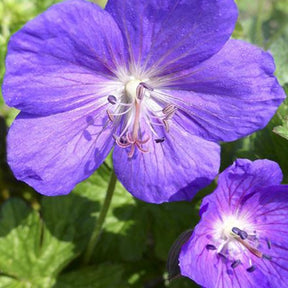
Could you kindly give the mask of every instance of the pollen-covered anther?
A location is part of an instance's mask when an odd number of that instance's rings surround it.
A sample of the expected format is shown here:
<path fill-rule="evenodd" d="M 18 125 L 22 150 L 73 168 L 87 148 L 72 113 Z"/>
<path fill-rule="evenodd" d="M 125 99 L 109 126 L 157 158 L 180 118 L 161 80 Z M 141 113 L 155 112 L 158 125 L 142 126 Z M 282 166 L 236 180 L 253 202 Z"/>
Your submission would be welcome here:
<path fill-rule="evenodd" d="M 267 245 L 268 249 L 271 249 L 271 244 L 270 240 L 265 241 L 267 242 Z"/>
<path fill-rule="evenodd" d="M 115 105 L 117 102 L 117 98 L 113 95 L 109 95 L 107 98 L 108 102 L 113 105 Z"/>
<path fill-rule="evenodd" d="M 168 105 L 162 109 L 162 112 L 165 116 L 162 121 L 163 121 L 164 126 L 166 131 L 169 132 L 170 128 L 169 125 L 168 120 L 171 120 L 175 113 L 176 113 L 177 109 L 175 105 L 171 104 Z"/>
<path fill-rule="evenodd" d="M 206 247 L 207 250 L 216 250 L 217 249 L 216 246 L 215 246 L 212 244 L 207 244 Z"/>
<path fill-rule="evenodd" d="M 253 265 L 251 266 L 250 267 L 245 270 L 250 273 L 255 271 L 256 270 L 256 266 Z"/>
<path fill-rule="evenodd" d="M 143 99 L 145 95 L 145 87 L 141 84 L 142 82 L 137 86 L 136 91 L 136 95 L 138 100 L 143 100 Z"/>
<path fill-rule="evenodd" d="M 140 82 L 139 85 L 143 86 L 144 88 L 150 91 L 153 91 L 155 89 L 153 87 L 148 84 L 144 82 Z"/>
<path fill-rule="evenodd" d="M 231 268 L 235 269 L 237 267 L 241 264 L 241 262 L 238 258 L 238 260 L 233 261 L 231 265 Z"/>
<path fill-rule="evenodd" d="M 233 227 L 232 230 L 233 233 L 237 235 L 243 240 L 247 239 L 248 238 L 248 234 L 247 232 L 236 227 Z"/>
<path fill-rule="evenodd" d="M 154 140 L 156 144 L 157 143 L 162 143 L 166 140 L 165 139 L 163 136 L 162 138 L 158 138 Z"/>
<path fill-rule="evenodd" d="M 272 257 L 270 255 L 264 254 L 262 256 L 263 259 L 272 260 Z"/>
<path fill-rule="evenodd" d="M 114 121 L 114 116 L 111 111 L 107 109 L 106 112 L 109 120 L 112 122 Z"/>
<path fill-rule="evenodd" d="M 233 233 L 239 236 L 239 234 L 241 230 L 242 229 L 240 229 L 237 227 L 233 227 L 232 230 Z"/>

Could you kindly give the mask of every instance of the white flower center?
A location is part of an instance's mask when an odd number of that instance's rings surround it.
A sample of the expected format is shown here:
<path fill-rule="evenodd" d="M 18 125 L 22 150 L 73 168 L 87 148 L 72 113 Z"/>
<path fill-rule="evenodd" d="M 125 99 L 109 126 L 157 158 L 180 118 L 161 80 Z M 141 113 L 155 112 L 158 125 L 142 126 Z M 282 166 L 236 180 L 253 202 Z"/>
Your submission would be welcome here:
<path fill-rule="evenodd" d="M 177 111 L 176 105 L 170 103 L 171 96 L 161 91 L 154 81 L 143 74 L 126 74 L 122 71 L 119 78 L 121 84 L 121 89 L 114 90 L 110 95 L 107 95 L 107 107 L 106 111 L 111 125 L 113 125 L 115 132 L 113 136 L 117 145 L 122 148 L 129 149 L 128 157 L 131 158 L 135 155 L 135 151 L 139 151 L 143 153 L 149 152 L 149 144 L 151 140 L 160 145 L 165 141 L 165 134 L 169 132 L 171 122 L 174 115 Z"/>
<path fill-rule="evenodd" d="M 130 81 L 125 85 L 125 89 L 126 95 L 130 101 L 131 103 L 132 101 L 137 99 L 137 88 L 142 81 L 141 81 L 137 79 L 134 79 Z"/>
<path fill-rule="evenodd" d="M 248 232 L 252 233 L 253 231 L 251 225 L 244 219 L 240 219 L 233 215 L 229 215 L 223 219 L 223 222 L 219 220 L 215 225 L 216 238 L 221 239 L 227 241 L 234 241 L 235 239 L 235 235 L 232 231 L 233 228 L 236 227 L 247 232 Z"/>
<path fill-rule="evenodd" d="M 230 214 L 232 215 L 223 215 L 223 217 L 216 222 L 213 228 L 213 235 L 207 244 L 205 249 L 217 252 L 216 253 L 217 257 L 221 257 L 225 264 L 229 264 L 232 269 L 234 269 L 240 265 L 245 265 L 247 272 L 251 272 L 255 271 L 256 267 L 253 263 L 252 259 L 256 257 L 260 259 L 271 260 L 271 256 L 264 253 L 263 249 L 267 250 L 271 249 L 271 244 L 269 240 L 261 238 L 257 232 L 254 224 L 250 222 L 248 218 L 242 216 Z"/>

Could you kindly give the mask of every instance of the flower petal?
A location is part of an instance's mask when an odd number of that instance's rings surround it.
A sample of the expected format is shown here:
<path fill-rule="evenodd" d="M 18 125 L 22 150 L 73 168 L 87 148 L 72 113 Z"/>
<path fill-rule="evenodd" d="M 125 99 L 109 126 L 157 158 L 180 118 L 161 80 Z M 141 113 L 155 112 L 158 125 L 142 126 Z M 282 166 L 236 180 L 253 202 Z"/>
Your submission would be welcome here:
<path fill-rule="evenodd" d="M 3 84 L 3 94 L 7 104 L 30 114 L 47 115 L 66 111 L 92 101 L 96 95 L 107 93 L 105 85 L 109 79 L 113 78 L 117 67 L 123 65 L 124 46 L 120 30 L 110 15 L 96 5 L 87 1 L 79 0 L 70 0 L 53 6 L 41 15 L 27 23 L 23 28 L 12 37 L 9 43 L 6 64 L 6 72 Z"/>
<path fill-rule="evenodd" d="M 257 160 L 253 162 L 246 159 L 237 159 L 234 163 L 220 174 L 218 180 L 218 185 L 215 192 L 205 198 L 201 206 L 203 207 L 209 203 L 209 207 L 214 206 L 222 212 L 241 210 L 244 203 L 260 188 L 281 183 L 283 176 L 279 165 L 275 162 L 268 160 Z"/>
<path fill-rule="evenodd" d="M 237 9 L 233 0 L 192 0 L 174 1 L 166 0 L 160 1 L 156 0 L 138 1 L 136 5 L 134 0 L 109 0 L 106 9 L 112 15 L 122 31 L 126 40 L 131 62 L 136 64 L 141 67 L 152 68 L 158 75 L 170 73 L 192 67 L 210 57 L 222 48 L 231 35 L 237 19 Z"/>
<path fill-rule="evenodd" d="M 257 230 L 263 241 L 264 245 L 261 246 L 263 253 L 272 258 L 268 261 L 258 261 L 258 265 L 261 270 L 265 272 L 266 276 L 273 285 L 272 287 L 287 287 L 288 273 L 288 229 L 287 231 L 288 223 L 288 185 L 276 185 L 274 186 L 270 186 L 259 190 L 247 203 L 243 209 L 251 209 L 252 205 L 249 204 L 254 203 L 252 219 L 257 219 Z M 267 244 L 269 240 L 269 247 Z"/>
<path fill-rule="evenodd" d="M 156 143 L 150 139 L 149 152 L 145 153 L 136 151 L 132 159 L 127 158 L 129 150 L 117 147 L 114 148 L 113 159 L 115 171 L 118 178 L 129 192 L 136 197 L 146 202 L 159 203 L 173 201 L 191 200 L 198 190 L 206 186 L 213 180 L 217 173 L 219 168 L 220 149 L 217 143 L 210 142 L 196 136 L 190 135 L 171 128 L 170 133 L 166 135 L 164 143 Z"/>
<path fill-rule="evenodd" d="M 273 60 L 270 54 L 265 52 L 258 48 L 238 40 L 229 40 L 222 50 L 221 50 L 214 56 L 193 69 L 181 74 L 177 74 L 167 82 L 173 90 L 169 91 L 167 89 L 166 94 L 172 94 L 171 101 L 178 105 L 183 112 L 177 121 L 193 133 L 207 139 L 219 141 L 231 141 L 247 135 L 255 131 L 264 127 L 272 117 L 285 97 L 284 91 L 279 84 L 277 80 L 273 75 L 275 68 Z"/>
<path fill-rule="evenodd" d="M 112 147 L 114 141 L 109 128 L 104 129 L 105 117 L 103 117 L 104 111 L 96 110 L 94 106 L 90 105 L 77 110 L 67 112 L 45 117 L 40 117 L 21 112 L 14 122 L 9 131 L 8 136 L 8 162 L 16 178 L 27 183 L 42 194 L 50 196 L 60 195 L 69 193 L 74 187 L 78 183 L 92 174 L 105 159 Z"/>

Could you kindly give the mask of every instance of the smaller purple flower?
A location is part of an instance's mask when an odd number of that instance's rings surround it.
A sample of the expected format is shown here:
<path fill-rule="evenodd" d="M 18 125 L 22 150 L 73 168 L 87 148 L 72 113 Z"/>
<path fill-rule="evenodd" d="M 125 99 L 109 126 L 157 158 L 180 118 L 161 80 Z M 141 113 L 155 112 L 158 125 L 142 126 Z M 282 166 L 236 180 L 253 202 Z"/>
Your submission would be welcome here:
<path fill-rule="evenodd" d="M 193 233 L 189 240 L 184 244 L 180 253 L 179 262 L 181 274 L 190 278 L 202 286 L 208 288 L 232 288 L 243 287 L 247 288 L 264 287 L 287 287 L 288 277 L 288 185 L 280 185 L 282 178 L 282 173 L 277 163 L 267 160 L 258 160 L 253 162 L 244 159 L 240 159 L 220 174 L 217 189 L 210 195 L 204 198 L 200 209 L 201 221 L 195 228 Z"/>

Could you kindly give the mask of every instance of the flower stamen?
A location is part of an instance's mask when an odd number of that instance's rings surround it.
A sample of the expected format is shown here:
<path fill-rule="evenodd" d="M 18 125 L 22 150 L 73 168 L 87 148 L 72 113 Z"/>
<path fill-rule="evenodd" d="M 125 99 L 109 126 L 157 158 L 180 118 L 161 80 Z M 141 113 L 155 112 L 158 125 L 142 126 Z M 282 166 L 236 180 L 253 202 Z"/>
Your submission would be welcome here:
<path fill-rule="evenodd" d="M 250 267 L 245 270 L 250 273 L 255 271 L 256 270 L 256 266 L 253 265 L 251 266 Z"/>
<path fill-rule="evenodd" d="M 239 242 L 246 248 L 254 255 L 259 258 L 263 258 L 263 253 L 258 250 L 250 245 L 241 238 L 239 237 L 235 237 L 235 239 Z"/>
<path fill-rule="evenodd" d="M 117 98 L 113 95 L 109 95 L 107 98 L 108 102 L 113 105 L 115 105 L 117 102 Z"/>
<path fill-rule="evenodd" d="M 238 260 L 233 261 L 231 265 L 232 268 L 234 269 L 241 264 L 241 262 L 238 258 Z"/>
<path fill-rule="evenodd" d="M 248 234 L 247 232 L 236 227 L 233 227 L 232 230 L 233 233 L 239 236 L 240 236 L 241 239 L 244 240 L 248 238 Z"/>
<path fill-rule="evenodd" d="M 164 137 L 160 138 L 155 139 L 155 142 L 158 143 L 162 143 L 166 140 L 165 139 Z"/>
<path fill-rule="evenodd" d="M 130 107 L 123 112 L 117 114 L 115 113 L 107 113 L 110 120 L 115 118 L 111 116 L 117 116 L 122 115 L 133 109 L 132 114 L 128 115 L 126 119 L 126 124 L 120 136 L 115 138 L 116 143 L 119 147 L 124 148 L 131 147 L 128 157 L 132 158 L 135 152 L 135 148 L 144 153 L 148 152 L 148 149 L 145 149 L 141 146 L 145 144 L 152 138 L 148 135 L 145 139 L 142 139 L 140 128 L 141 112 L 143 113 L 141 109 L 142 102 L 146 94 L 146 90 L 152 91 L 154 89 L 147 84 L 134 79 L 126 84 L 126 95 L 131 103 L 124 104 Z M 110 96 L 110 101 L 114 102 L 115 98 Z M 125 134 L 125 141 L 122 139 Z M 122 106 L 122 103 L 118 104 Z"/>
<path fill-rule="evenodd" d="M 162 109 L 162 111 L 165 116 L 162 121 L 163 121 L 164 126 L 166 131 L 169 132 L 170 128 L 169 125 L 168 120 L 171 120 L 175 113 L 176 113 L 177 109 L 174 104 L 170 104 L 168 105 Z"/>
<path fill-rule="evenodd" d="M 216 250 L 217 249 L 216 246 L 215 246 L 211 244 L 207 244 L 206 247 L 207 250 Z"/>
<path fill-rule="evenodd" d="M 271 244 L 270 240 L 266 240 L 268 248 L 269 249 L 271 249 Z"/>

